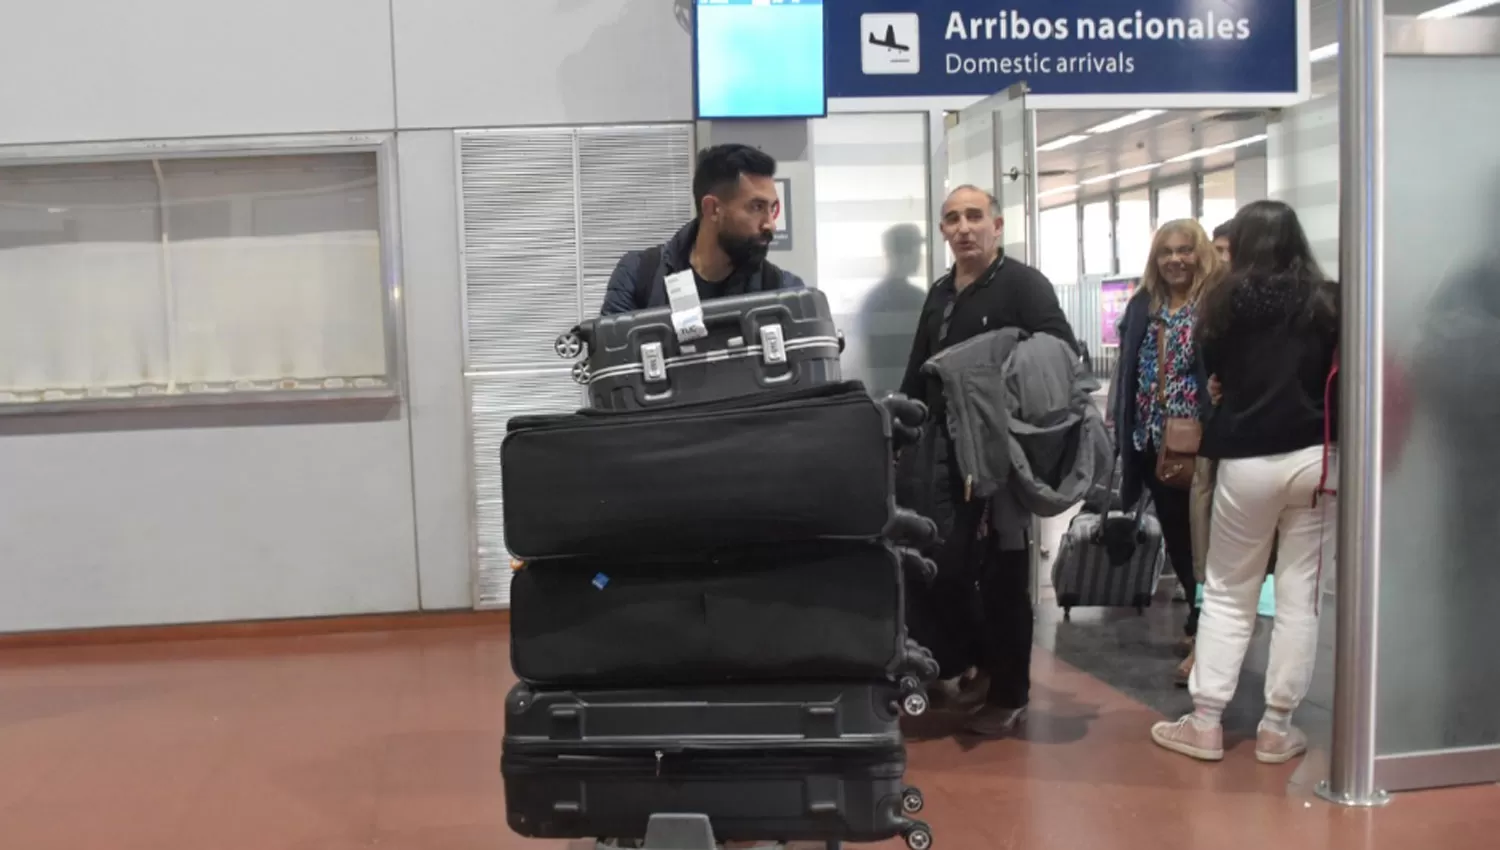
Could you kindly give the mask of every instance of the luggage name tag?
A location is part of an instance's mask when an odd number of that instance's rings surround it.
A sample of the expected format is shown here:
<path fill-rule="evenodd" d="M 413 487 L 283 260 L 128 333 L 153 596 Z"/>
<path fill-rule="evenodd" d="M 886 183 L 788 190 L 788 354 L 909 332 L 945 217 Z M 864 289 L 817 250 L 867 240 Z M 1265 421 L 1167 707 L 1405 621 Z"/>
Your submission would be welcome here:
<path fill-rule="evenodd" d="M 689 270 L 669 275 L 664 279 L 671 311 L 672 322 L 679 340 L 685 342 L 704 338 L 708 335 L 701 304 L 698 294 L 693 272 Z"/>

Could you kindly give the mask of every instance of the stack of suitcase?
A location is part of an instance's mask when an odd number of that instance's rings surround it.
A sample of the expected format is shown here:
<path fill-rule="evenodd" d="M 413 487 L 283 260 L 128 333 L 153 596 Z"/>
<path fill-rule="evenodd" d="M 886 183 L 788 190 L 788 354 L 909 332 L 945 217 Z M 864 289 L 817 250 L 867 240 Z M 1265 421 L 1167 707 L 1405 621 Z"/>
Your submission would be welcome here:
<path fill-rule="evenodd" d="M 921 792 L 906 785 L 900 716 L 926 710 L 925 686 L 938 672 L 931 655 L 906 637 L 905 581 L 931 579 L 935 567 L 916 552 L 937 533 L 931 521 L 895 507 L 893 449 L 914 433 L 926 411 L 902 398 L 875 400 L 859 383 L 840 381 L 838 338 L 823 294 L 799 289 L 704 302 L 705 339 L 681 341 L 667 308 L 599 318 L 558 339 L 560 356 L 583 356 L 573 375 L 588 386 L 591 406 L 571 415 L 514 418 L 501 447 L 507 547 L 516 559 L 511 589 L 513 667 L 521 681 L 508 697 L 503 762 L 509 825 L 525 837 L 640 841 L 657 815 L 704 816 L 718 841 L 879 841 L 901 835 L 914 850 L 932 846 L 928 825 L 909 817 L 922 809 Z"/>

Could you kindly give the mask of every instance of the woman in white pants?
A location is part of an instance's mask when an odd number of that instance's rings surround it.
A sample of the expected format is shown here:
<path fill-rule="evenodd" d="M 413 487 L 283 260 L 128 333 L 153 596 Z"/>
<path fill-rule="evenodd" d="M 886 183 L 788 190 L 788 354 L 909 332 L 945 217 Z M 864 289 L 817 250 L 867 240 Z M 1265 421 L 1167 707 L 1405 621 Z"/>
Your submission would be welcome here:
<path fill-rule="evenodd" d="M 1151 738 L 1162 747 L 1204 761 L 1223 759 L 1222 713 L 1234 695 L 1256 619 L 1257 604 L 1273 540 L 1279 530 L 1275 614 L 1265 692 L 1266 709 L 1257 733 L 1256 758 L 1265 763 L 1284 763 L 1306 751 L 1307 738 L 1290 720 L 1309 689 L 1317 645 L 1319 585 L 1323 566 L 1331 556 L 1336 510 L 1331 491 L 1337 478 L 1333 439 L 1337 432 L 1335 372 L 1338 338 L 1338 288 L 1320 272 L 1294 210 L 1278 201 L 1259 201 L 1244 207 L 1230 224 L 1230 276 L 1203 301 L 1197 330 L 1201 356 L 1222 393 L 1205 426 L 1199 455 L 1219 461 L 1195 660 L 1189 684 L 1196 710 L 1177 721 L 1157 723 Z"/>

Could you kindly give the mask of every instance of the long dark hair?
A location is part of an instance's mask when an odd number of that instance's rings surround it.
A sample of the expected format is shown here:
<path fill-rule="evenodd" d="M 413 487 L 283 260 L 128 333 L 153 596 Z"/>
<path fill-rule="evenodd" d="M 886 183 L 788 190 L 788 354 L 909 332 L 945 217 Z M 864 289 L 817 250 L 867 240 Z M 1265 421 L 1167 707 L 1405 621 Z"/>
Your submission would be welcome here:
<path fill-rule="evenodd" d="M 1228 224 L 1230 266 L 1227 279 L 1207 293 L 1200 307 L 1198 329 L 1201 337 L 1210 338 L 1224 336 L 1231 322 L 1235 306 L 1252 289 L 1262 290 L 1272 300 L 1295 307 L 1294 316 L 1318 322 L 1337 321 L 1337 289 L 1323 272 L 1314 257 L 1307 237 L 1294 210 L 1282 201 L 1260 200 L 1244 206 Z"/>

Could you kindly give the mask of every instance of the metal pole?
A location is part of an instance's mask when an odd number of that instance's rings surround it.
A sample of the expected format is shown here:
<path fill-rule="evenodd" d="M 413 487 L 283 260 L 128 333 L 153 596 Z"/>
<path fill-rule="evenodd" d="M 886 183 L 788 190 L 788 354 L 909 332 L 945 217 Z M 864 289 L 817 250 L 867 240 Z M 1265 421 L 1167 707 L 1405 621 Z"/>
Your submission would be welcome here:
<path fill-rule="evenodd" d="M 1389 798 L 1374 786 L 1380 549 L 1383 312 L 1384 160 L 1384 0 L 1343 0 L 1340 43 L 1340 267 L 1342 286 L 1336 663 L 1330 779 L 1318 787 L 1319 796 L 1340 805 L 1365 807 L 1383 805 Z"/>
<path fill-rule="evenodd" d="M 934 283 L 947 272 L 946 244 L 941 233 L 941 207 L 946 199 L 949 170 L 946 114 L 941 110 L 932 110 L 927 113 L 927 134 L 928 150 L 930 155 L 928 177 L 928 236 L 929 284 Z"/>
<path fill-rule="evenodd" d="M 1026 239 L 1026 263 L 1034 267 L 1039 267 L 1040 203 L 1036 177 L 1037 120 L 1035 111 L 1024 106 L 1024 94 L 1020 94 L 1022 102 L 1023 153 L 1020 178 L 1024 195 L 1027 222 Z"/>
<path fill-rule="evenodd" d="M 1028 88 L 1024 82 L 1011 87 L 1012 103 L 1019 101 L 1022 130 L 1022 160 L 1019 166 L 1025 213 L 1025 262 L 1035 268 L 1039 267 L 1040 203 L 1037 175 L 1037 120 L 1035 111 L 1024 105 Z M 1033 516 L 1030 526 L 1029 545 L 1030 596 L 1034 610 L 1039 605 L 1043 581 L 1042 518 Z"/>

